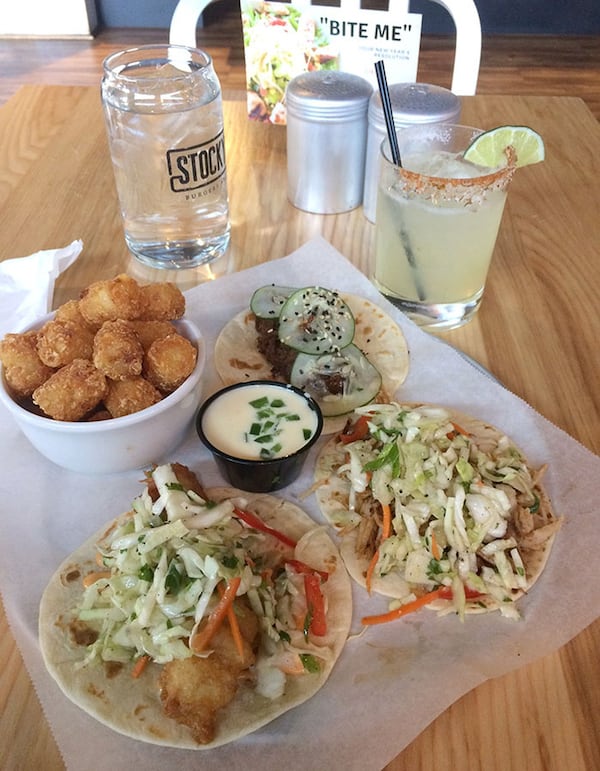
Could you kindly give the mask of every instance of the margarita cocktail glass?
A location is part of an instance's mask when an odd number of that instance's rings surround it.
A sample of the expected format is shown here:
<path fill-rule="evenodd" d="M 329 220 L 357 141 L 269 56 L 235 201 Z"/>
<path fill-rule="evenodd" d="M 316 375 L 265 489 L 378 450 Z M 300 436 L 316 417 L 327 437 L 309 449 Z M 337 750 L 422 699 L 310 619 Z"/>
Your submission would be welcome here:
<path fill-rule="evenodd" d="M 505 165 L 496 169 L 485 168 L 463 160 L 462 153 L 483 130 L 451 124 L 411 126 L 398 132 L 398 145 L 402 166 L 392 161 L 388 139 L 381 145 L 376 222 L 376 248 L 373 281 L 383 294 L 422 327 L 452 328 L 469 321 L 479 308 L 504 208 L 508 187 L 515 170 L 514 156 L 508 151 Z"/>

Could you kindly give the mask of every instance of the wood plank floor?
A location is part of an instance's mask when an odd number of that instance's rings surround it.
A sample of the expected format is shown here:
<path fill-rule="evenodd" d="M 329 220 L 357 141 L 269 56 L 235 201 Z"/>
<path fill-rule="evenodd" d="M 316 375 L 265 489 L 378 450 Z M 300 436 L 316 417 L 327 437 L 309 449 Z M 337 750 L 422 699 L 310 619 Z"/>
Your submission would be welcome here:
<path fill-rule="evenodd" d="M 571 95 L 583 98 L 596 117 L 600 120 L 600 36 L 540 36 L 505 35 L 484 37 L 478 93 L 485 94 Z M 7 100 L 21 85 L 31 83 L 78 85 L 96 85 L 100 82 L 103 60 L 106 55 L 121 48 L 149 42 L 166 42 L 168 31 L 157 29 L 107 29 L 100 31 L 94 39 L 51 40 L 0 38 L 0 104 Z M 238 0 L 223 0 L 207 10 L 204 17 L 204 26 L 198 30 L 198 44 L 212 55 L 224 90 L 244 89 L 245 79 L 242 34 Z M 418 77 L 421 82 L 429 82 L 449 87 L 453 56 L 453 39 L 444 37 L 423 36 Z"/>

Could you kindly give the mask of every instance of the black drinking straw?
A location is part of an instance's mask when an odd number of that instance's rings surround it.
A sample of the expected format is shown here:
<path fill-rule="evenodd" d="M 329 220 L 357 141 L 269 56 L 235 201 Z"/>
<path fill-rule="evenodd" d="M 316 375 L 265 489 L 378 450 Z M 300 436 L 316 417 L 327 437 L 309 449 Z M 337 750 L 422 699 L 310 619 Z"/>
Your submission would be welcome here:
<path fill-rule="evenodd" d="M 398 166 L 402 166 L 393 116 L 393 111 L 391 101 L 385 70 L 385 66 L 383 60 L 375 62 L 375 67 L 380 94 L 392 158 L 393 162 Z"/>
<path fill-rule="evenodd" d="M 384 115 L 389 142 L 392 160 L 396 166 L 401 167 L 402 165 L 393 116 L 393 112 L 385 70 L 384 60 L 380 60 L 375 63 L 375 67 Z M 418 270 L 413 250 L 408 235 L 403 227 L 400 226 L 400 235 L 413 278 L 417 295 L 420 301 L 425 301 L 425 293 Z"/>

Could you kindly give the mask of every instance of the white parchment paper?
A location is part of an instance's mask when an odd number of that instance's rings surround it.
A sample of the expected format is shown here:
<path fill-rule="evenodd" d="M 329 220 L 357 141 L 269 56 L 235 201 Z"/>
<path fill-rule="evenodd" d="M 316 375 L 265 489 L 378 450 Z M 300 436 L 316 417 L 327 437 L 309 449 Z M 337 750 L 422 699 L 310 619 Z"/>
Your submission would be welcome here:
<path fill-rule="evenodd" d="M 100 476 L 70 473 L 45 460 L 32 448 L 0 405 L 0 505 L 2 510 L 0 544 L 0 584 L 9 621 L 68 769 L 106 771 L 142 768 L 146 771 L 202 769 L 288 769 L 380 769 L 417 736 L 439 713 L 480 682 L 524 665 L 564 644 L 600 615 L 600 598 L 580 589 L 595 584 L 596 576 L 600 460 L 448 346 L 420 330 L 384 300 L 365 277 L 327 243 L 318 238 L 287 257 L 194 288 L 187 293 L 187 316 L 199 325 L 209 346 L 205 396 L 220 385 L 212 369 L 212 346 L 219 331 L 231 316 L 247 306 L 252 289 L 270 282 L 292 285 L 319 284 L 361 294 L 379 304 L 401 325 L 410 347 L 411 367 L 398 398 L 446 404 L 493 422 L 514 438 L 534 464 L 549 464 L 545 481 L 557 513 L 566 517 L 545 572 L 530 594 L 520 602 L 523 619 L 517 623 L 494 615 L 469 617 L 464 624 L 454 617 L 439 618 L 425 610 L 394 623 L 376 627 L 349 640 L 326 686 L 309 701 L 249 737 L 216 750 L 195 752 L 162 748 L 133 741 L 107 729 L 70 704 L 45 671 L 37 644 L 37 614 L 39 599 L 48 580 L 63 558 L 113 517 L 125 510 L 140 488 L 140 472 Z M 223 482 L 192 430 L 176 454 L 155 461 L 179 460 L 196 469 L 206 485 Z M 311 485 L 311 470 L 317 446 L 302 478 L 279 494 L 297 502 L 318 521 L 322 521 L 312 495 L 301 501 L 297 498 Z M 368 597 L 364 590 L 354 586 L 354 631 L 360 631 L 360 617 L 384 607 L 386 602 Z"/>

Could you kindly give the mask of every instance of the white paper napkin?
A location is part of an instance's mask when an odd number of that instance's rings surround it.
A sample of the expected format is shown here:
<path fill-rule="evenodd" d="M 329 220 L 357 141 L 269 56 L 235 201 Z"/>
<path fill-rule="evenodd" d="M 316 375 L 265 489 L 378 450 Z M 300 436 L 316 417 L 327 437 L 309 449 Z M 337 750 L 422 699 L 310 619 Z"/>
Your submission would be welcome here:
<path fill-rule="evenodd" d="M 83 245 L 82 240 L 76 240 L 64 248 L 40 251 L 28 256 L 6 260 L 0 263 L 0 336 L 24 326 L 50 311 L 55 282 L 58 276 L 74 262 L 82 251 Z"/>
<path fill-rule="evenodd" d="M 102 726 L 68 701 L 45 671 L 37 643 L 37 608 L 44 586 L 64 557 L 126 507 L 141 488 L 139 471 L 100 477 L 66 472 L 40 457 L 1 409 L 0 490 L 3 511 L 0 535 L 0 582 L 8 618 L 68 769 L 75 771 L 124 771 L 142 767 L 144 771 L 248 769 L 303 771 L 308 768 L 378 771 L 404 748 L 443 710 L 482 681 L 519 667 L 562 646 L 600 615 L 600 599 L 580 587 L 595 586 L 600 460 L 450 348 L 419 329 L 382 298 L 365 276 L 322 239 L 316 239 L 287 257 L 198 286 L 186 293 L 188 317 L 200 326 L 207 344 L 206 396 L 220 384 L 211 366 L 213 345 L 220 328 L 236 313 L 247 306 L 252 289 L 270 282 L 298 286 L 316 283 L 360 294 L 380 304 L 401 327 L 409 344 L 411 360 L 409 375 L 398 396 L 409 401 L 421 400 L 450 405 L 496 424 L 512 436 L 535 464 L 548 463 L 546 484 L 557 512 L 565 517 L 565 525 L 558 536 L 546 571 L 529 595 L 520 602 L 523 619 L 515 623 L 495 614 L 470 617 L 463 624 L 455 617 L 440 618 L 425 610 L 400 621 L 374 628 L 349 640 L 327 684 L 310 700 L 254 734 L 217 750 L 194 752 L 157 747 L 130 740 Z M 191 466 L 208 486 L 223 483 L 212 461 L 192 430 L 178 451 L 159 461 L 178 460 Z M 300 497 L 310 486 L 316 447 L 301 478 L 279 495 L 300 504 L 318 523 L 323 521 L 313 497 Z M 386 605 L 355 585 L 353 629 L 360 629 L 360 617 Z"/>

